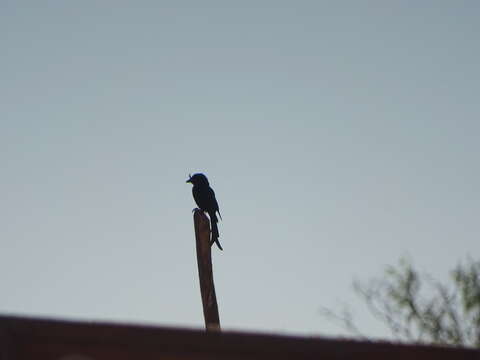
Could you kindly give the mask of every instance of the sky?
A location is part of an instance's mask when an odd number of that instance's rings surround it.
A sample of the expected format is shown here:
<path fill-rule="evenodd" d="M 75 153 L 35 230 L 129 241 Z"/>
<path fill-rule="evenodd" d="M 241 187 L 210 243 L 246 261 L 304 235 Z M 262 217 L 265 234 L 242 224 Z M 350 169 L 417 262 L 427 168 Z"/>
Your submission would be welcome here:
<path fill-rule="evenodd" d="M 369 336 L 388 337 L 386 329 L 370 316 L 352 289 L 352 281 L 380 276 L 387 265 L 396 265 L 402 256 L 408 256 L 419 269 L 447 282 L 450 271 L 458 262 L 480 253 L 478 214 L 480 210 L 480 100 L 480 21 L 480 3 L 473 1 L 241 1 L 81 1 L 2 1 L 0 5 L 0 164 L 0 226 L 1 230 L 0 275 L 0 313 L 59 318 L 203 328 L 203 319 L 197 271 L 190 185 L 185 183 L 189 173 L 205 172 L 217 195 L 223 219 L 219 226 L 223 252 L 213 248 L 214 277 L 223 329 L 306 335 L 339 336 L 346 332 L 320 315 L 320 308 L 350 304 L 361 329 Z"/>

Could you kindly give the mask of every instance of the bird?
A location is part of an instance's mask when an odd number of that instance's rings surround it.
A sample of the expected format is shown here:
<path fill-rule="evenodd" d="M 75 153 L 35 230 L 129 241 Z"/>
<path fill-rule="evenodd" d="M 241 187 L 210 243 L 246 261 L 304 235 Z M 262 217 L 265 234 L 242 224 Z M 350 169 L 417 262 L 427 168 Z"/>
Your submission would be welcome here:
<path fill-rule="evenodd" d="M 202 211 L 207 212 L 210 218 L 211 228 L 211 244 L 216 243 L 219 249 L 223 251 L 223 249 L 218 239 L 219 238 L 218 225 L 217 227 L 218 219 L 216 213 L 222 218 L 219 209 L 218 203 L 215 196 L 214 190 L 210 186 L 207 177 L 201 173 L 197 173 L 193 175 L 189 175 L 189 179 L 185 182 L 193 184 L 192 191 L 193 197 L 197 205 Z"/>

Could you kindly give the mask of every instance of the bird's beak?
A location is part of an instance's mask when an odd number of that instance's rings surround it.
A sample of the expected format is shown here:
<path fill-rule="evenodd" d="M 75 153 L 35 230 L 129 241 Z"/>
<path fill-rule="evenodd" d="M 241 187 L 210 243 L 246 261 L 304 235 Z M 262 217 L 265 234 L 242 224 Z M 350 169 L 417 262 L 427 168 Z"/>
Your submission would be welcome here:
<path fill-rule="evenodd" d="M 187 183 L 191 183 L 191 179 L 189 179 L 185 182 Z"/>

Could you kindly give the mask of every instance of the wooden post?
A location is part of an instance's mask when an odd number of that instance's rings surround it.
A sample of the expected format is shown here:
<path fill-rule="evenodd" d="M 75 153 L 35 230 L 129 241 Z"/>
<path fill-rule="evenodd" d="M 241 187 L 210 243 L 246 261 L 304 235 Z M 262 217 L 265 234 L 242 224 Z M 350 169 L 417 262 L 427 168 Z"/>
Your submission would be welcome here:
<path fill-rule="evenodd" d="M 196 241 L 197 259 L 201 293 L 205 323 L 207 331 L 220 331 L 220 324 L 218 308 L 216 298 L 213 276 L 211 256 L 210 233 L 210 222 L 208 218 L 202 210 L 196 209 L 194 212 L 194 221 Z"/>

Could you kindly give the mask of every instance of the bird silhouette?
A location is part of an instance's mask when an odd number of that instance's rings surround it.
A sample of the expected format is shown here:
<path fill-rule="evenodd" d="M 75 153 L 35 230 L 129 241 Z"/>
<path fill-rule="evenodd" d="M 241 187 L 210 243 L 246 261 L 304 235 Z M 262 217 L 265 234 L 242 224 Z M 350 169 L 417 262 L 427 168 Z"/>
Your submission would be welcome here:
<path fill-rule="evenodd" d="M 223 249 L 218 239 L 219 238 L 218 225 L 217 227 L 218 219 L 216 213 L 218 212 L 220 219 L 222 219 L 217 201 L 213 190 L 210 186 L 207 177 L 201 173 L 197 173 L 192 176 L 189 174 L 189 179 L 185 182 L 193 184 L 192 191 L 193 197 L 197 205 L 202 211 L 207 212 L 210 218 L 211 228 L 211 246 L 215 242 L 221 251 Z"/>

